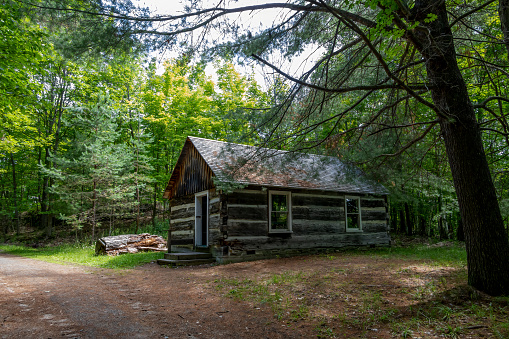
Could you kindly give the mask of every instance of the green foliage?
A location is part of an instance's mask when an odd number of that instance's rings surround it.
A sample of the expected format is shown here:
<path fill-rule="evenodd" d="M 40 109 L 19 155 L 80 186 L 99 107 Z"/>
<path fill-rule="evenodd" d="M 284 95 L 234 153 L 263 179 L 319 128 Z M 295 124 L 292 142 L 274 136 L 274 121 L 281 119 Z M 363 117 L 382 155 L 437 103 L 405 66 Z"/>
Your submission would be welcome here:
<path fill-rule="evenodd" d="M 34 79 L 34 75 L 38 72 L 42 72 L 42 63 L 45 59 L 45 53 L 51 52 L 51 46 L 46 44 L 44 40 L 46 35 L 43 30 L 26 15 L 24 5 L 17 2 L 5 1 L 0 6 L 0 34 L 2 38 L 0 42 L 0 148 L 0 157 L 22 150 L 30 149 L 36 145 L 34 131 L 31 127 L 34 118 L 32 106 L 37 104 L 37 95 L 42 88 Z"/>
<path fill-rule="evenodd" d="M 114 213 L 120 213 L 132 210 L 133 206 L 138 203 L 135 199 L 136 188 L 143 190 L 144 186 L 151 180 L 144 174 L 152 169 L 147 163 L 140 139 L 136 140 L 129 140 L 136 148 L 131 148 L 125 143 L 121 142 L 119 128 L 116 122 L 116 113 L 112 108 L 112 104 L 108 96 L 98 96 L 97 102 L 87 107 L 73 109 L 73 115 L 65 119 L 63 123 L 72 127 L 75 137 L 66 147 L 66 152 L 59 156 L 51 157 L 52 167 L 41 166 L 41 171 L 54 180 L 50 191 L 58 198 L 53 203 L 53 209 L 59 211 L 75 230 L 81 229 L 84 222 L 90 223 L 95 227 L 98 219 L 96 213 L 112 217 Z M 139 171 L 141 164 L 146 166 Z"/>
<path fill-rule="evenodd" d="M 230 61 L 216 61 L 217 84 L 204 72 L 205 64 L 193 64 L 186 56 L 182 58 L 166 62 L 164 71 L 162 75 L 157 75 L 153 66 L 148 70 L 147 80 L 141 94 L 141 104 L 144 114 L 143 123 L 155 140 L 150 149 L 151 163 L 156 170 L 154 175 L 159 189 L 165 186 L 182 148 L 187 136 L 194 136 L 218 140 L 237 140 L 241 135 L 249 134 L 249 119 L 251 110 L 261 104 L 263 97 L 262 92 L 254 81 L 247 78 L 235 70 Z"/>

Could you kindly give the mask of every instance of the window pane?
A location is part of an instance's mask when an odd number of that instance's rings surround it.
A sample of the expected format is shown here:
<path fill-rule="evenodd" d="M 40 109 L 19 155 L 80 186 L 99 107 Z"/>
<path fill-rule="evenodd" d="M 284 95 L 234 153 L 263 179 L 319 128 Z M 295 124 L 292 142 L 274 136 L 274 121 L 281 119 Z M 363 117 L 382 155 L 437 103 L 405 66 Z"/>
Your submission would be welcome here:
<path fill-rule="evenodd" d="M 347 213 L 358 213 L 359 211 L 358 204 L 359 200 L 357 199 L 348 199 L 347 197 L 346 201 L 347 209 Z"/>
<path fill-rule="evenodd" d="M 347 226 L 348 228 L 359 229 L 359 216 L 356 214 L 352 214 L 347 216 Z"/>
<path fill-rule="evenodd" d="M 272 194 L 272 211 L 286 211 L 288 210 L 287 205 L 287 196 L 285 195 L 278 195 L 274 194 L 273 196 Z"/>
<path fill-rule="evenodd" d="M 287 223 L 288 217 L 288 213 L 284 212 L 272 212 L 271 215 L 271 229 L 288 229 L 288 225 Z"/>

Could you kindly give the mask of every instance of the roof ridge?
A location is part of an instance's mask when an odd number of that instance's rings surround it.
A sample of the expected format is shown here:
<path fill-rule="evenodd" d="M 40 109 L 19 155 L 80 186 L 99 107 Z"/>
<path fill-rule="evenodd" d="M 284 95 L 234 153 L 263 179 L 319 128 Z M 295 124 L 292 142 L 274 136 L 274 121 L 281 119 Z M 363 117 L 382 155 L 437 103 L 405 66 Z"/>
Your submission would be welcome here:
<path fill-rule="evenodd" d="M 188 138 L 191 144 L 205 161 L 214 175 L 222 180 L 246 184 L 261 185 L 276 187 L 289 187 L 308 189 L 318 189 L 331 191 L 367 194 L 373 193 L 378 194 L 388 194 L 387 190 L 379 183 L 365 176 L 361 169 L 351 164 L 343 162 L 337 157 L 318 154 L 289 151 L 211 139 L 189 136 Z"/>
<path fill-rule="evenodd" d="M 218 143 L 234 145 L 264 150 L 285 153 L 300 155 L 311 156 L 321 157 L 333 159 L 339 161 L 343 164 L 345 163 L 336 156 L 302 152 L 287 150 L 282 150 L 278 149 L 252 145 L 243 144 L 234 142 L 217 140 L 199 137 L 191 136 L 187 136 L 192 142 L 192 139 L 197 139 L 214 142 L 214 143 Z"/>

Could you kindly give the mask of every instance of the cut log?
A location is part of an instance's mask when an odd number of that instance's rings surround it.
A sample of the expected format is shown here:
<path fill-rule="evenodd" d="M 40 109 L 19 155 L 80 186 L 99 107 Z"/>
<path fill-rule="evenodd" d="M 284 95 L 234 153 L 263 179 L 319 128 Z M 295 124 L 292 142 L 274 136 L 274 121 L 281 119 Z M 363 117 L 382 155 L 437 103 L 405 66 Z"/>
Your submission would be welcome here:
<path fill-rule="evenodd" d="M 140 251 L 159 251 L 157 252 L 167 251 L 166 245 L 166 241 L 163 237 L 156 235 L 151 235 L 147 232 L 142 234 L 130 234 L 104 237 L 99 239 L 96 243 L 95 251 L 96 255 L 103 255 L 105 254 L 113 256 L 126 253 L 136 253 Z"/>

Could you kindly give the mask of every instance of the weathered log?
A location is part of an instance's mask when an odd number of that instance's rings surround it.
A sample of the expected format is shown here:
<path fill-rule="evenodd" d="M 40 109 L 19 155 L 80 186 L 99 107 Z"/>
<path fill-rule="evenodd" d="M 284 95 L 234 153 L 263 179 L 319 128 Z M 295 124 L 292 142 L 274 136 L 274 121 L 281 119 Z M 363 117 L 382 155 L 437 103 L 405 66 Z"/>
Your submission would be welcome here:
<path fill-rule="evenodd" d="M 166 241 L 163 237 L 156 235 L 151 235 L 147 233 L 141 234 L 130 234 L 104 237 L 99 239 L 96 243 L 95 251 L 96 255 L 105 254 L 114 256 L 119 254 L 130 253 L 136 253 L 139 251 L 167 251 L 166 245 Z"/>

